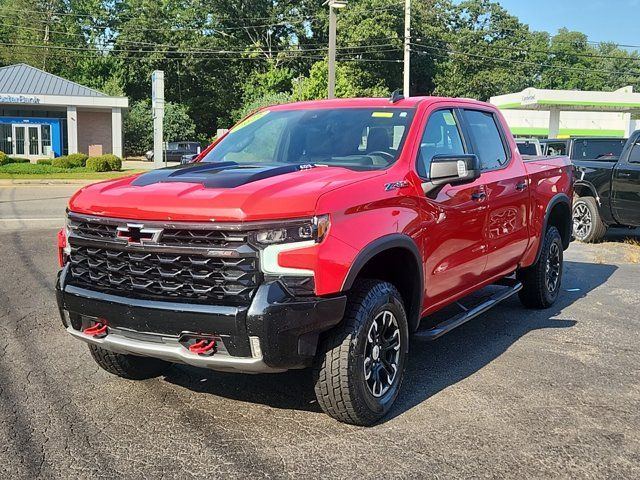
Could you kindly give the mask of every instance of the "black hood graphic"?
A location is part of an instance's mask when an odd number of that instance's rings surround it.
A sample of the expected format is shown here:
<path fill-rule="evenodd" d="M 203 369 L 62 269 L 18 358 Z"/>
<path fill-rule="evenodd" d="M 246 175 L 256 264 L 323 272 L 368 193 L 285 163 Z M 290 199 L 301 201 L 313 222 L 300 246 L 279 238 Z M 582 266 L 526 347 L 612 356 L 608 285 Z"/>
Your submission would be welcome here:
<path fill-rule="evenodd" d="M 169 167 L 151 171 L 141 175 L 132 182 L 132 186 L 145 186 L 160 183 L 169 183 L 178 182 L 202 184 L 205 188 L 232 188 L 260 180 L 284 174 L 295 172 L 305 168 L 297 164 L 291 165 L 267 165 L 263 166 L 251 165 L 243 165 L 233 162 L 223 162 L 215 163 L 199 163 Z"/>

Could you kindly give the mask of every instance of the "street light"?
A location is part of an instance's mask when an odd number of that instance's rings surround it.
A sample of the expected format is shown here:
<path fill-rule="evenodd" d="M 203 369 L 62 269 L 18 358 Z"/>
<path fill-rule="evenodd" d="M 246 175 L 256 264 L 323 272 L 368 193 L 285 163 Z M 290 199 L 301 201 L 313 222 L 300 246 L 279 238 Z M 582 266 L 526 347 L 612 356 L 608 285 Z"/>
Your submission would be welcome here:
<path fill-rule="evenodd" d="M 328 98 L 330 99 L 335 97 L 335 73 L 336 51 L 336 9 L 344 8 L 347 4 L 347 0 L 327 0 L 322 4 L 329 7 L 329 48 L 328 71 Z"/>

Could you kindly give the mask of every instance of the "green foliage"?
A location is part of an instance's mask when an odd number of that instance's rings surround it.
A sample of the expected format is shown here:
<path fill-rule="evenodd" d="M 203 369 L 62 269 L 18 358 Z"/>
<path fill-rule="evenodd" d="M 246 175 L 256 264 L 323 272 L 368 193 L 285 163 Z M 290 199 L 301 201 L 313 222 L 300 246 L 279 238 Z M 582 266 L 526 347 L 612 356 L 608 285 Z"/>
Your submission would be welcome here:
<path fill-rule="evenodd" d="M 106 154 L 101 156 L 101 158 L 105 160 L 109 166 L 109 171 L 120 171 L 122 168 L 122 159 L 119 157 L 115 155 L 111 154 Z"/>
<path fill-rule="evenodd" d="M 12 164 L 27 163 L 31 162 L 29 161 L 31 160 L 24 158 L 20 158 L 10 157 L 4 153 L 5 152 L 0 151 L 0 166 Z"/>
<path fill-rule="evenodd" d="M 69 169 L 54 167 L 49 165 L 26 163 L 12 163 L 0 166 L 0 173 L 15 174 L 37 174 L 58 173 L 62 173 L 70 171 Z"/>
<path fill-rule="evenodd" d="M 108 160 L 103 155 L 98 157 L 90 157 L 87 161 L 86 166 L 87 170 L 95 172 L 106 172 L 111 171 L 111 166 Z"/>
<path fill-rule="evenodd" d="M 86 154 L 78 153 L 70 154 L 66 156 L 61 156 L 49 161 L 53 167 L 67 169 L 85 167 L 88 156 Z"/>
<path fill-rule="evenodd" d="M 67 157 L 68 161 L 75 167 L 82 167 L 86 165 L 86 162 L 89 156 L 83 153 L 75 153 L 73 154 L 69 154 Z"/>
<path fill-rule="evenodd" d="M 291 92 L 294 79 L 294 73 L 292 69 L 288 67 L 282 67 L 280 68 L 270 63 L 269 69 L 265 72 L 257 71 L 250 74 L 243 86 L 243 98 L 245 105 L 253 102 L 258 99 L 268 97 L 272 95 L 284 94 L 285 95 Z"/>
<path fill-rule="evenodd" d="M 141 155 L 153 148 L 153 120 L 150 100 L 143 100 L 133 104 L 125 117 L 123 126 L 124 134 L 124 148 L 126 156 Z M 170 102 L 165 103 L 164 132 L 165 141 L 192 140 L 196 134 L 195 124 L 189 115 L 186 106 Z"/>
<path fill-rule="evenodd" d="M 106 154 L 101 156 L 88 158 L 86 162 L 86 170 L 96 172 L 101 172 L 120 171 L 122 168 L 122 159 L 115 155 L 111 154 Z"/>
<path fill-rule="evenodd" d="M 389 89 L 384 85 L 383 79 L 376 79 L 373 72 L 365 70 L 360 67 L 349 64 L 338 64 L 336 70 L 336 88 L 335 93 L 337 98 L 368 97 L 388 97 L 390 93 Z M 302 80 L 299 90 L 295 92 L 294 97 L 297 100 L 308 100 L 326 98 L 327 93 L 328 75 L 328 65 L 326 61 L 321 61 L 316 63 L 311 67 L 311 71 L 309 77 Z"/>
<path fill-rule="evenodd" d="M 38 159 L 36 162 L 37 165 L 51 165 L 52 163 L 52 159 Z"/>
<path fill-rule="evenodd" d="M 242 109 L 238 110 L 234 116 L 235 120 L 238 121 L 250 114 L 260 109 L 265 107 L 287 103 L 292 101 L 292 96 L 287 93 L 269 93 L 255 99 L 251 102 L 246 104 Z"/>

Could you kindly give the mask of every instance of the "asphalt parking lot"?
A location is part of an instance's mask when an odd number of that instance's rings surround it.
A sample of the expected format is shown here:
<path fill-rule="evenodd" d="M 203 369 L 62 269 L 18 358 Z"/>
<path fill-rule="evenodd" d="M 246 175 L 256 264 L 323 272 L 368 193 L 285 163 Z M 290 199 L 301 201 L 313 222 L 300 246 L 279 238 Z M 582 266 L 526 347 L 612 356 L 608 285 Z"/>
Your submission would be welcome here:
<path fill-rule="evenodd" d="M 525 311 L 515 298 L 433 343 L 413 343 L 403 389 L 391 415 L 379 425 L 368 429 L 342 425 L 322 414 L 314 400 L 307 372 L 254 376 L 217 373 L 184 366 L 173 366 L 165 377 L 134 383 L 106 374 L 93 363 L 86 347 L 66 335 L 59 320 L 53 290 L 56 271 L 55 232 L 62 223 L 66 200 L 77 186 L 0 186 L 0 478 L 130 478 L 185 477 L 208 478 L 355 477 L 450 478 L 454 477 L 531 478 L 640 478 L 640 266 L 635 249 L 621 241 L 634 232 L 614 232 L 600 245 L 573 244 L 565 255 L 564 289 L 556 306 L 548 311 Z"/>

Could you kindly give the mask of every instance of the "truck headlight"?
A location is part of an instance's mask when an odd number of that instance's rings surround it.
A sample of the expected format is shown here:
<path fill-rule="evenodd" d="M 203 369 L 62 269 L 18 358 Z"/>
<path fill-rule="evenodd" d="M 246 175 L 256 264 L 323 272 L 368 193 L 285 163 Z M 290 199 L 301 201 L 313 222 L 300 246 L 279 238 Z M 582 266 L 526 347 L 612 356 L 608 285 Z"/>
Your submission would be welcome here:
<path fill-rule="evenodd" d="M 325 238 L 329 230 L 330 224 L 330 220 L 328 215 L 317 216 L 310 220 L 305 220 L 298 222 L 287 222 L 280 227 L 256 231 L 255 235 L 255 239 L 257 243 L 265 245 L 299 242 L 312 240 L 319 244 Z"/>

